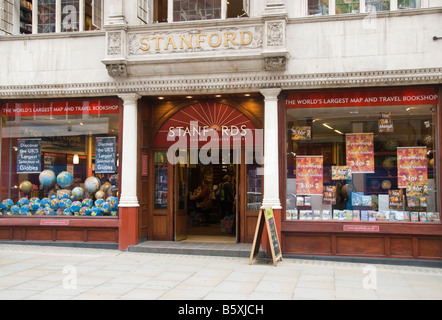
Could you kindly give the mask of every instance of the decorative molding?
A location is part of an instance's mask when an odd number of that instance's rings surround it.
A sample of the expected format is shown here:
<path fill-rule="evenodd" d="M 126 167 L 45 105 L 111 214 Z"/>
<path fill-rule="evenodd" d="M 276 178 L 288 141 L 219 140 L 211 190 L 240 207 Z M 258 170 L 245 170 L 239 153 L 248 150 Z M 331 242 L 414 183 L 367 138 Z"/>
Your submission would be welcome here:
<path fill-rule="evenodd" d="M 56 84 L 12 86 L 0 86 L 0 99 L 20 99 L 43 98 L 109 96 L 136 92 L 141 95 L 151 95 L 192 94 L 248 92 L 253 91 L 258 93 L 261 89 L 272 88 L 280 88 L 284 90 L 304 89 L 362 87 L 402 86 L 415 85 L 430 85 L 442 84 L 442 68 L 378 71 L 288 75 L 260 73 L 262 74 L 221 75 L 209 77 L 202 75 L 198 77 L 187 77 L 183 78 L 173 77 L 166 79 L 135 79 L 125 78 L 120 80 L 116 77 L 115 81 L 95 83 Z"/>
<path fill-rule="evenodd" d="M 118 56 L 122 55 L 122 33 L 120 32 L 108 32 L 107 35 L 107 55 L 109 56 L 113 56 L 118 55 Z"/>

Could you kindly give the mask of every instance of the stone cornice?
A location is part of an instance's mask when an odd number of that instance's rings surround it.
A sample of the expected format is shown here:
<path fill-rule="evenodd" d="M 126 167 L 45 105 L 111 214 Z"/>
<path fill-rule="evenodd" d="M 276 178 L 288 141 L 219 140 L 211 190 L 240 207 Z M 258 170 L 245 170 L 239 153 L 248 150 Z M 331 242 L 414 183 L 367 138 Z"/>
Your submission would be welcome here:
<path fill-rule="evenodd" d="M 33 99 L 52 98 L 112 96 L 127 93 L 136 93 L 147 96 L 164 95 L 197 94 L 255 92 L 268 88 L 279 88 L 286 90 L 329 88 L 366 87 L 399 86 L 438 84 L 442 84 L 442 67 L 425 69 L 405 70 L 375 71 L 334 73 L 295 75 L 289 75 L 281 73 L 228 75 L 192 77 L 182 78 L 175 77 L 142 79 L 125 79 L 120 81 L 116 80 L 111 82 L 63 84 L 26 85 L 22 86 L 0 86 L 0 100 L 11 99 Z"/>

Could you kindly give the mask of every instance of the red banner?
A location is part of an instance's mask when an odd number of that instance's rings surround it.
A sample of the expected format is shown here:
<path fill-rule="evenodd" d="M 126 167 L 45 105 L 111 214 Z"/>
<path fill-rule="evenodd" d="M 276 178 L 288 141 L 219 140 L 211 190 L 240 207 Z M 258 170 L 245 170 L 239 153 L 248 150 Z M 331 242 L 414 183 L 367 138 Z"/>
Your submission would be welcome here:
<path fill-rule="evenodd" d="M 396 89 L 392 90 L 388 89 L 366 90 L 355 91 L 311 92 L 298 92 L 289 94 L 285 103 L 287 108 L 314 108 L 337 107 L 359 107 L 382 106 L 419 105 L 434 105 L 438 103 L 438 91 L 434 88 L 426 88 L 420 89 L 409 88 L 405 89 Z"/>
<path fill-rule="evenodd" d="M 398 181 L 398 188 L 407 188 L 407 186 L 427 186 L 428 182 L 427 151 L 427 147 L 398 147 L 397 150 L 397 159 Z"/>
<path fill-rule="evenodd" d="M 374 158 L 374 139 L 372 133 L 361 133 L 359 134 L 346 134 L 346 155 L 347 167 L 350 167 L 352 173 L 375 173 Z"/>
<path fill-rule="evenodd" d="M 323 156 L 297 156 L 296 159 L 296 195 L 323 195 Z"/>
<path fill-rule="evenodd" d="M 33 116 L 56 116 L 71 115 L 94 114 L 94 115 L 101 114 L 119 114 L 119 105 L 118 100 L 97 100 L 93 101 L 85 100 L 76 100 L 74 101 L 62 101 L 48 102 L 26 103 L 7 103 L 2 106 L 2 117 Z"/>

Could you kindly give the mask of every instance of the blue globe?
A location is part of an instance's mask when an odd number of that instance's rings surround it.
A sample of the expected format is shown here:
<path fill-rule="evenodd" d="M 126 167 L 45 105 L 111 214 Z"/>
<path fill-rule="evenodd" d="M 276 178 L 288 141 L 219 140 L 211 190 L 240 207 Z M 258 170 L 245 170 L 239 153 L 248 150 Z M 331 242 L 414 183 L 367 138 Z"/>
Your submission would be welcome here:
<path fill-rule="evenodd" d="M 61 199 L 58 204 L 59 206 L 59 208 L 64 209 L 69 208 L 72 203 L 73 202 L 69 199 Z"/>
<path fill-rule="evenodd" d="M 93 193 L 97 192 L 100 188 L 101 187 L 101 183 L 99 179 L 95 177 L 90 177 L 88 178 L 87 178 L 84 184 L 86 191 L 90 192 L 88 193 Z"/>
<path fill-rule="evenodd" d="M 92 199 L 84 199 L 82 202 L 82 207 L 86 207 L 90 208 L 92 207 L 94 203 Z"/>
<path fill-rule="evenodd" d="M 30 215 L 31 211 L 29 207 L 27 206 L 22 206 L 21 208 L 20 206 L 19 213 L 21 215 Z"/>
<path fill-rule="evenodd" d="M 57 184 L 62 188 L 66 188 L 72 185 L 73 183 L 73 177 L 71 173 L 66 171 L 62 171 L 57 177 Z"/>
<path fill-rule="evenodd" d="M 56 181 L 56 177 L 54 172 L 50 170 L 45 170 L 40 173 L 39 178 L 40 183 L 43 187 L 48 188 L 52 187 L 55 183 Z"/>
<path fill-rule="evenodd" d="M 70 210 L 74 213 L 78 213 L 82 206 L 82 203 L 79 201 L 75 201 L 71 203 Z"/>
<path fill-rule="evenodd" d="M 11 199 L 4 199 L 1 203 L 1 209 L 8 211 L 9 211 L 14 204 L 13 200 Z"/>
<path fill-rule="evenodd" d="M 95 206 L 94 205 L 91 209 L 91 215 L 94 216 L 102 216 L 102 212 L 101 209 Z"/>
<path fill-rule="evenodd" d="M 79 187 L 75 187 L 72 191 L 72 195 L 75 201 L 76 200 L 82 200 L 84 196 L 84 192 L 83 188 Z"/>
<path fill-rule="evenodd" d="M 16 205 L 13 205 L 11 208 L 11 214 L 16 215 L 18 215 L 20 210 L 20 206 Z"/>

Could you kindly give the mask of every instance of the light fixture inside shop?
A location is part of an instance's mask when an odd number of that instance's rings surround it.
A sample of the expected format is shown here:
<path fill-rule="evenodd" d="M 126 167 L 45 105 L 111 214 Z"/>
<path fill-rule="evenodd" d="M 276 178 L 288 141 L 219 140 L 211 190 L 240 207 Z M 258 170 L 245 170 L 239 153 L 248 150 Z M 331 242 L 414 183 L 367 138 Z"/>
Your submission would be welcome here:
<path fill-rule="evenodd" d="M 78 154 L 74 154 L 73 159 L 73 164 L 79 164 L 79 155 Z"/>
<path fill-rule="evenodd" d="M 324 123 L 323 126 L 331 130 L 334 130 L 332 127 Z"/>

